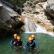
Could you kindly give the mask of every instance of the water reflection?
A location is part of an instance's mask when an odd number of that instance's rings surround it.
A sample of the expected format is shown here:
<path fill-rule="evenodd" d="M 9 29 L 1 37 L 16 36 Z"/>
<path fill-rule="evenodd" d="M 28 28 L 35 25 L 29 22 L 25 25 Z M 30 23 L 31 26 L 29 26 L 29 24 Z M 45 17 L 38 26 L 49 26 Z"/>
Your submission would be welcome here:
<path fill-rule="evenodd" d="M 38 54 L 40 53 L 36 50 L 30 50 L 32 49 L 28 50 L 27 50 L 20 48 L 16 48 L 18 49 L 15 48 L 13 49 L 12 50 L 12 54 Z"/>
<path fill-rule="evenodd" d="M 11 48 L 11 54 L 23 54 L 23 48 L 16 47 L 18 48 L 14 47 L 16 48 Z"/>
<path fill-rule="evenodd" d="M 29 49 L 31 50 L 26 50 L 25 49 L 24 54 L 39 54 L 40 52 L 39 51 L 35 49 L 36 50 Z"/>

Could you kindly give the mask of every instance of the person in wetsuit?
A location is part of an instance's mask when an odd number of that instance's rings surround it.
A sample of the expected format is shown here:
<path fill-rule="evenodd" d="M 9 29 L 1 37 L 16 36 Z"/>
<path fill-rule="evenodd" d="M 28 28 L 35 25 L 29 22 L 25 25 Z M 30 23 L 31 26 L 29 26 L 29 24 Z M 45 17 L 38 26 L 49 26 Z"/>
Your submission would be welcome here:
<path fill-rule="evenodd" d="M 38 52 L 39 44 L 36 38 L 36 41 L 35 39 L 35 35 L 30 35 L 28 38 L 28 40 L 25 46 L 25 50 L 26 48 L 25 53 L 29 54 L 26 52 L 29 52 L 33 54 L 35 53 L 33 52 L 40 53 Z"/>
<path fill-rule="evenodd" d="M 17 41 L 15 45 L 16 46 L 16 50 L 17 54 L 20 53 L 18 54 L 22 54 L 23 47 L 22 44 L 21 36 L 18 35 L 17 37 Z"/>
<path fill-rule="evenodd" d="M 29 36 L 28 41 L 26 45 L 26 48 L 29 49 L 34 49 L 36 46 L 35 42 L 33 40 L 31 36 L 30 38 Z"/>
<path fill-rule="evenodd" d="M 36 47 L 35 50 L 37 51 L 34 51 L 38 54 L 40 53 L 39 45 L 39 41 L 37 40 L 37 36 L 33 34 L 29 36 L 33 38 L 32 39 L 35 43 Z"/>
<path fill-rule="evenodd" d="M 21 38 L 19 35 L 15 34 L 14 33 L 14 38 L 12 39 L 10 43 L 11 47 L 22 47 L 22 43 Z"/>
<path fill-rule="evenodd" d="M 20 47 L 22 47 L 22 43 L 21 38 L 20 36 L 17 36 L 17 40 L 15 44 L 15 46 Z"/>
<path fill-rule="evenodd" d="M 17 41 L 17 35 L 16 32 L 13 36 L 13 38 L 10 43 L 11 47 L 15 46 L 15 45 Z"/>
<path fill-rule="evenodd" d="M 36 46 L 36 49 L 39 48 L 39 41 L 37 40 L 37 36 L 33 34 L 29 36 L 33 38 L 31 39 L 35 42 Z"/>

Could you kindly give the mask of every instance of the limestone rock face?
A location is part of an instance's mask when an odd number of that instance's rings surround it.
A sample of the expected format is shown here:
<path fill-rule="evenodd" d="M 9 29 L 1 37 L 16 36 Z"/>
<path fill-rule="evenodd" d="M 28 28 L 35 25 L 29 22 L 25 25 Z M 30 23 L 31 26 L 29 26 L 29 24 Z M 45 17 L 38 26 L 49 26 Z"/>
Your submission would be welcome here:
<path fill-rule="evenodd" d="M 46 10 L 50 16 L 51 15 L 53 18 L 54 16 L 54 0 L 47 0 L 48 4 L 46 8 Z"/>
<path fill-rule="evenodd" d="M 44 2 L 48 0 L 30 0 L 33 1 L 38 2 L 36 1 L 40 2 Z"/>
<path fill-rule="evenodd" d="M 54 0 L 47 0 L 48 4 L 51 5 L 49 4 L 54 4 Z"/>
<path fill-rule="evenodd" d="M 46 2 L 40 2 L 41 0 L 40 1 L 39 0 L 33 0 L 33 2 L 28 1 L 26 3 L 24 3 L 24 8 L 23 9 L 24 9 L 24 12 L 22 12 L 22 15 L 25 16 L 27 18 L 28 17 L 28 18 L 31 18 L 32 20 L 34 20 L 35 23 L 36 24 L 40 25 L 40 26 L 44 27 L 46 30 L 50 32 L 53 32 L 53 29 L 54 29 L 54 25 L 52 25 L 51 20 L 49 20 L 48 18 L 51 18 L 51 17 L 46 15 L 45 11 L 48 4 L 47 0 Z M 37 1 L 39 1 L 38 4 Z M 50 12 L 50 10 L 47 11 Z M 42 0 L 42 1 L 44 1 Z M 36 3 L 35 3 L 36 2 Z"/>

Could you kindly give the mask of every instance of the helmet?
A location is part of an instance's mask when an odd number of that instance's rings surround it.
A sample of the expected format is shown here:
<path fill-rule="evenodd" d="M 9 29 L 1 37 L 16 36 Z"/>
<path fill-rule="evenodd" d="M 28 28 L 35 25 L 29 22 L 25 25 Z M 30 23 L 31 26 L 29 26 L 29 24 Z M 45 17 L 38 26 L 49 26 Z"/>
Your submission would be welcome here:
<path fill-rule="evenodd" d="M 31 37 L 35 38 L 35 35 L 31 35 Z"/>
<path fill-rule="evenodd" d="M 35 39 L 35 35 L 32 34 L 31 36 L 34 41 Z"/>
<path fill-rule="evenodd" d="M 14 36 L 17 36 L 17 34 L 14 34 Z"/>
<path fill-rule="evenodd" d="M 16 38 L 17 34 L 14 34 L 14 38 Z"/>
<path fill-rule="evenodd" d="M 32 37 L 29 37 L 28 40 L 31 41 L 32 41 Z"/>
<path fill-rule="evenodd" d="M 19 36 L 17 36 L 17 40 L 20 40 L 22 38 Z"/>

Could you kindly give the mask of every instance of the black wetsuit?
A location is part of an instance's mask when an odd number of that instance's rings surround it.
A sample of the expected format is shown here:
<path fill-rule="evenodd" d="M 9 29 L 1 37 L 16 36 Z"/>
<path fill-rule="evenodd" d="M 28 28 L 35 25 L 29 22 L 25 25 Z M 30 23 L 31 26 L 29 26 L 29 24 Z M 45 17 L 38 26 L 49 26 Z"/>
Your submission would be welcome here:
<path fill-rule="evenodd" d="M 22 41 L 16 41 L 15 46 L 22 46 Z"/>
<path fill-rule="evenodd" d="M 17 41 L 16 39 L 12 39 L 14 40 L 11 40 L 10 45 L 13 46 L 22 46 L 22 41 Z"/>
<path fill-rule="evenodd" d="M 33 49 L 37 46 L 36 45 L 34 41 L 32 41 L 32 43 L 27 42 L 26 47 L 29 48 Z"/>
<path fill-rule="evenodd" d="M 17 40 L 15 39 L 14 38 L 11 42 L 12 46 L 16 46 L 16 44 Z"/>

